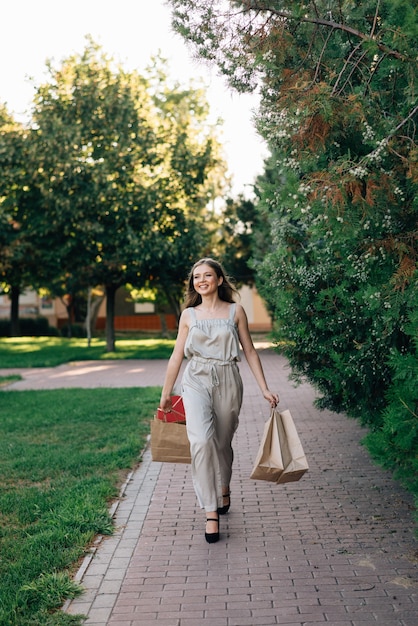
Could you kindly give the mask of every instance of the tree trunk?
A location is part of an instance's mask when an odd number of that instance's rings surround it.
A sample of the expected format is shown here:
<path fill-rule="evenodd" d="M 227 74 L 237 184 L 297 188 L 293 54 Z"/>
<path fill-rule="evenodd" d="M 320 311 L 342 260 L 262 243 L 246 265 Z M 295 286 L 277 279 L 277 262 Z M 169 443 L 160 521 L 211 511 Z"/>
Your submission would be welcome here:
<path fill-rule="evenodd" d="M 170 336 L 168 330 L 166 317 L 165 313 L 159 313 L 160 322 L 161 326 L 161 333 L 163 338 L 168 339 Z"/>
<path fill-rule="evenodd" d="M 10 315 L 10 336 L 15 337 L 20 336 L 19 309 L 20 288 L 17 286 L 11 286 L 10 297 L 11 302 Z"/>
<path fill-rule="evenodd" d="M 115 334 L 114 327 L 115 305 L 115 296 L 118 286 L 114 285 L 107 285 L 105 289 L 106 289 L 106 352 L 115 352 Z"/>
<path fill-rule="evenodd" d="M 67 320 L 68 318 L 67 329 L 67 338 L 71 339 L 72 337 L 72 322 L 73 318 L 72 311 L 72 303 L 70 300 L 70 303 L 66 304 Z"/>
<path fill-rule="evenodd" d="M 90 304 L 84 324 L 86 330 L 86 334 L 90 345 L 90 342 L 95 328 L 100 307 L 105 297 L 104 292 L 103 295 L 98 295 L 93 296 L 91 292 L 91 288 L 89 288 L 90 300 Z"/>
<path fill-rule="evenodd" d="M 88 289 L 87 308 L 87 314 L 85 324 L 86 332 L 87 336 L 88 346 L 89 348 L 91 345 L 91 307 L 92 293 L 91 295 L 92 290 L 90 286 Z"/>
<path fill-rule="evenodd" d="M 163 286 L 163 291 L 171 309 L 175 314 L 178 322 L 182 311 L 181 306 L 178 300 L 175 297 L 174 298 L 170 289 Z"/>

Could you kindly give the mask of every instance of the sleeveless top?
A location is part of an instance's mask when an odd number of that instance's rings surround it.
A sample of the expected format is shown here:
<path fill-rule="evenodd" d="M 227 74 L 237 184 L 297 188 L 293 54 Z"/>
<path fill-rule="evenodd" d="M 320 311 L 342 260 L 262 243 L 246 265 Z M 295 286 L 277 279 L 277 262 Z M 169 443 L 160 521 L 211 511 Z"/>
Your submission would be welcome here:
<path fill-rule="evenodd" d="M 184 350 L 185 356 L 189 359 L 205 359 L 225 364 L 232 362 L 240 361 L 240 351 L 237 327 L 234 321 L 236 304 L 232 303 L 230 307 L 229 318 L 207 319 L 198 320 L 193 306 L 188 308 L 191 322 Z"/>

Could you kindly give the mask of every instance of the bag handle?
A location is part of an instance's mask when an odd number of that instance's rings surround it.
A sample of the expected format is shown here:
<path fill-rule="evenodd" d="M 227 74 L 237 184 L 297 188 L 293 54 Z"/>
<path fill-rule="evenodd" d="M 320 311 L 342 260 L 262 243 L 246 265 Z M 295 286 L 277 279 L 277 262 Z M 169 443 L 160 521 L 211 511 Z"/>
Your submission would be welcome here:
<path fill-rule="evenodd" d="M 157 409 L 157 416 L 160 421 L 169 422 L 175 421 L 180 422 L 185 422 L 186 418 L 183 404 L 181 396 L 172 396 L 172 406 L 170 411 L 164 411 L 160 408 Z M 167 414 L 175 418 L 173 419 L 167 418 Z M 179 406 L 180 411 L 175 407 Z"/>

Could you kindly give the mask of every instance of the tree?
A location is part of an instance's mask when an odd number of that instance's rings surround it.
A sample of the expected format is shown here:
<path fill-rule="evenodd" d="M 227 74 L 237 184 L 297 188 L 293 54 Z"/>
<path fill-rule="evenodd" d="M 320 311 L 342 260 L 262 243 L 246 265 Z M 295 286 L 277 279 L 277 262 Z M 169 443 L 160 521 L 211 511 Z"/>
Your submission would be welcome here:
<path fill-rule="evenodd" d="M 15 155 L 21 147 L 19 129 L 4 106 L 0 111 L 1 124 L 0 129 L 0 164 L 2 175 L 0 186 L 0 273 L 2 285 L 2 291 L 8 292 L 11 297 L 11 336 L 18 334 L 18 317 L 19 287 L 22 280 L 21 276 L 17 277 L 15 271 L 17 258 L 21 255 L 18 235 L 19 225 L 16 219 L 16 209 L 15 202 L 11 198 L 15 186 L 16 172 Z"/>
<path fill-rule="evenodd" d="M 273 180 L 260 181 L 260 209 L 270 220 L 272 245 L 269 253 L 259 250 L 258 274 L 266 287 L 264 292 L 281 325 L 277 337 L 288 340 L 288 353 L 296 374 L 308 375 L 324 393 L 324 404 L 373 420 L 384 404 L 382 398 L 392 376 L 385 355 L 392 346 L 411 345 L 403 330 L 409 310 L 408 289 L 413 281 L 416 259 L 417 174 L 415 133 L 417 64 L 415 46 L 418 27 L 413 3 L 400 0 L 389 2 L 342 3 L 331 13 L 328 2 L 289 3 L 261 1 L 213 2 L 173 0 L 174 23 L 204 57 L 216 61 L 233 86 L 247 90 L 260 81 L 262 100 L 257 126 L 272 150 Z M 364 396 L 352 392 L 358 387 L 364 388 Z"/>
<path fill-rule="evenodd" d="M 226 176 L 226 166 L 217 134 L 219 119 L 215 125 L 209 124 L 208 119 L 210 112 L 204 89 L 193 82 L 188 88 L 170 80 L 167 74 L 167 61 L 156 57 L 149 71 L 151 90 L 160 122 L 159 138 L 165 155 L 165 168 L 160 170 L 158 181 L 153 187 L 153 204 L 159 226 L 152 231 L 154 254 L 149 267 L 149 283 L 160 292 L 159 303 L 165 302 L 176 315 L 180 317 L 184 288 L 184 282 L 193 263 L 208 248 L 212 247 L 213 214 L 210 208 L 218 197 L 222 195 L 229 183 Z"/>
<path fill-rule="evenodd" d="M 19 297 L 24 290 L 37 284 L 39 286 L 48 273 L 53 269 L 43 257 L 41 251 L 43 247 L 42 234 L 36 227 L 38 213 L 40 205 L 40 195 L 38 190 L 32 186 L 31 182 L 34 165 L 33 137 L 31 131 L 16 123 L 3 107 L 0 111 L 0 167 L 2 174 L 0 182 L 0 281 L 4 292 L 8 293 L 11 301 L 10 332 L 13 337 L 19 335 Z M 40 282 L 36 283 L 35 274 Z"/>
<path fill-rule="evenodd" d="M 62 271 L 63 283 L 76 283 L 78 289 L 103 284 L 106 290 L 107 304 L 107 318 L 106 337 L 108 351 L 114 350 L 114 298 L 117 288 L 142 271 L 140 259 L 149 252 L 147 245 L 147 234 L 150 228 L 150 218 L 147 188 L 151 183 L 151 168 L 159 162 L 156 135 L 156 122 L 151 101 L 147 93 L 145 81 L 139 75 L 126 73 L 121 69 L 113 69 L 111 61 L 101 54 L 97 45 L 90 43 L 80 57 L 74 56 L 64 61 L 61 68 L 55 71 L 49 63 L 50 82 L 40 86 L 36 94 L 33 117 L 37 130 L 38 156 L 40 165 L 36 182 L 42 190 L 45 216 L 50 226 L 51 243 Z"/>
<path fill-rule="evenodd" d="M 189 231 L 197 232 L 203 205 L 209 195 L 207 179 L 220 162 L 215 156 L 214 132 L 201 125 L 205 114 L 203 94 L 192 90 L 167 90 L 135 72 L 126 72 L 105 55 L 97 45 L 90 41 L 82 55 L 75 55 L 63 61 L 59 70 L 49 64 L 50 80 L 38 88 L 33 114 L 36 127 L 39 164 L 36 183 L 42 191 L 45 216 L 50 228 L 50 239 L 62 272 L 56 276 L 64 290 L 70 281 L 78 290 L 103 284 L 106 291 L 106 334 L 108 351 L 114 351 L 114 302 L 117 289 L 128 282 L 139 289 L 151 280 L 162 283 L 167 263 L 173 262 L 174 241 Z M 188 241 L 190 254 L 196 249 L 196 243 Z M 177 256 L 177 281 L 180 260 Z"/>

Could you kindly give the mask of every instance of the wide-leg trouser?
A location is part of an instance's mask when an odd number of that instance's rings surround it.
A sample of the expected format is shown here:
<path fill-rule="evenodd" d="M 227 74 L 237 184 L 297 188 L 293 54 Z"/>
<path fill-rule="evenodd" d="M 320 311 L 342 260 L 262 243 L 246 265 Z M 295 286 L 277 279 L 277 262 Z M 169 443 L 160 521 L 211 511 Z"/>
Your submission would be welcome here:
<path fill-rule="evenodd" d="M 222 506 L 222 486 L 228 487 L 231 479 L 233 458 L 232 440 L 238 425 L 238 418 L 242 402 L 243 390 L 242 380 L 236 361 L 225 362 L 194 357 L 189 363 L 182 378 L 182 394 L 186 415 L 187 432 L 190 443 L 192 462 L 191 466 L 193 483 L 200 507 L 208 511 L 215 511 Z"/>

